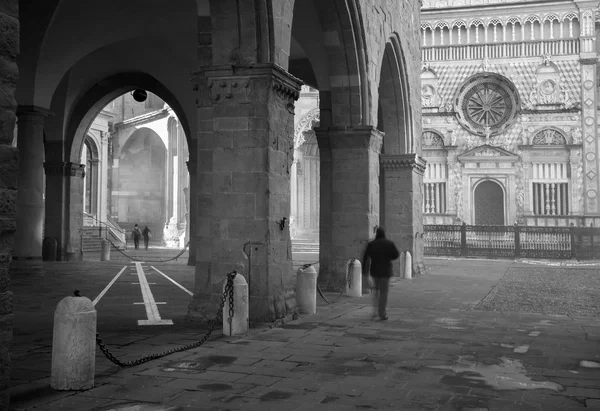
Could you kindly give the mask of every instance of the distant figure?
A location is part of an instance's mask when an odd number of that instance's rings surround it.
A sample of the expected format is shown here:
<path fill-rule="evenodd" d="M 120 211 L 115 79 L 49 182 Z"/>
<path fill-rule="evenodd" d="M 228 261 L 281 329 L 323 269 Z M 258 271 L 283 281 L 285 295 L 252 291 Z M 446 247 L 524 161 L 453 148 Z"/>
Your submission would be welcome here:
<path fill-rule="evenodd" d="M 391 241 L 385 238 L 385 232 L 380 226 L 376 230 L 375 239 L 368 244 L 364 254 L 362 263 L 363 271 L 363 275 L 370 274 L 373 279 L 376 291 L 374 295 L 374 305 L 381 320 L 388 320 L 386 310 L 390 278 L 392 275 L 392 261 L 398 258 L 400 254 L 395 244 Z"/>
<path fill-rule="evenodd" d="M 132 237 L 134 241 L 134 243 L 135 249 L 139 249 L 139 244 L 140 238 L 142 235 L 140 230 L 137 223 L 136 223 L 132 232 Z"/>
<path fill-rule="evenodd" d="M 152 236 L 151 230 L 147 227 L 149 226 L 145 226 L 144 230 L 142 231 L 142 235 L 144 240 L 145 250 L 148 250 L 149 241 Z"/>

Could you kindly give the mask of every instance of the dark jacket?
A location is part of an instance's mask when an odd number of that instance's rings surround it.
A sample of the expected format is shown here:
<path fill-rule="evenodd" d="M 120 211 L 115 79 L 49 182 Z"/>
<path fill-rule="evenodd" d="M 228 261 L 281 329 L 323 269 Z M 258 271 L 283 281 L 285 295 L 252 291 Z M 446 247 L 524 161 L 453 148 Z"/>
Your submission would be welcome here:
<path fill-rule="evenodd" d="M 364 254 L 362 263 L 363 269 L 363 274 L 369 273 L 374 277 L 392 277 L 392 265 L 391 261 L 397 259 L 400 253 L 394 243 L 386 238 L 383 229 L 378 228 L 375 239 L 368 244 Z"/>

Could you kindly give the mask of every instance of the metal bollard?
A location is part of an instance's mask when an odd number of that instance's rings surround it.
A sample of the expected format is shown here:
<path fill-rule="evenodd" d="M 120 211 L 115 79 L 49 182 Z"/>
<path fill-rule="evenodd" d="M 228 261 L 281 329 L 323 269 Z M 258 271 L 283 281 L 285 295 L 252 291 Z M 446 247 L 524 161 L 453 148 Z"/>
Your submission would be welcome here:
<path fill-rule="evenodd" d="M 229 321 L 230 315 L 230 297 L 228 292 L 226 295 L 225 304 L 223 308 L 223 335 L 230 336 L 247 334 L 249 330 L 249 294 L 248 285 L 244 277 L 238 273 L 233 280 L 233 315 L 231 318 L 231 322 Z M 224 281 L 223 290 L 224 291 L 228 281 Z"/>
<path fill-rule="evenodd" d="M 351 259 L 348 263 L 348 269 L 346 285 L 346 295 L 352 297 L 362 297 L 362 265 L 358 259 Z"/>
<path fill-rule="evenodd" d="M 101 242 L 101 253 L 100 260 L 103 261 L 109 261 L 110 259 L 110 244 L 107 239 L 102 239 Z"/>
<path fill-rule="evenodd" d="M 411 279 L 412 277 L 412 257 L 409 251 L 407 250 L 405 254 L 405 258 L 404 277 L 406 279 Z"/>
<path fill-rule="evenodd" d="M 51 374 L 51 387 L 56 390 L 83 390 L 92 388 L 94 384 L 96 343 L 96 326 L 97 314 L 91 300 L 85 297 L 65 297 L 57 305 L 54 316 Z"/>
<path fill-rule="evenodd" d="M 314 266 L 310 266 L 305 269 L 300 268 L 297 273 L 296 298 L 299 312 L 305 314 L 316 314 L 316 296 L 317 274 Z"/>

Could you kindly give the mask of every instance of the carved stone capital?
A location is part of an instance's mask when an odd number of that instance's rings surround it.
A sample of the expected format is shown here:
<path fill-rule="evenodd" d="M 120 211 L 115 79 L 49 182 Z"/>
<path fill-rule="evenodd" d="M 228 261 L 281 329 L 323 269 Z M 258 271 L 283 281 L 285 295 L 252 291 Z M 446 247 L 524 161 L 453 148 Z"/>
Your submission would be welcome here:
<path fill-rule="evenodd" d="M 384 133 L 371 126 L 362 126 L 360 127 L 319 127 L 315 128 L 318 144 L 320 150 L 334 149 L 366 149 L 380 154 L 382 146 Z"/>
<path fill-rule="evenodd" d="M 426 167 L 426 160 L 417 154 L 412 153 L 410 154 L 388 155 L 380 155 L 380 163 L 383 169 L 410 169 L 421 175 L 425 173 L 424 172 Z"/>
<path fill-rule="evenodd" d="M 57 176 L 74 177 L 78 177 L 83 178 L 85 175 L 85 165 L 68 162 L 44 162 L 44 167 L 46 176 Z"/>
<path fill-rule="evenodd" d="M 208 90 L 208 97 L 213 105 L 228 105 L 254 103 L 260 101 L 265 102 L 272 97 L 280 99 L 285 107 L 290 113 L 294 114 L 294 102 L 299 98 L 302 82 L 275 64 L 268 63 L 254 65 L 250 67 L 236 66 L 214 66 L 203 69 L 202 73 L 206 79 L 206 90 Z M 202 75 L 197 75 L 198 93 L 202 95 L 203 82 Z"/>

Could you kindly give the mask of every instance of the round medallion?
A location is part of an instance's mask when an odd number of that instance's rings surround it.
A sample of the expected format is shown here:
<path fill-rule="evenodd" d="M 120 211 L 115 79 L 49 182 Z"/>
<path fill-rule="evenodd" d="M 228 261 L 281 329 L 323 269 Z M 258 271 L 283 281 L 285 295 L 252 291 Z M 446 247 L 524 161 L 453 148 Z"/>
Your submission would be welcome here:
<path fill-rule="evenodd" d="M 590 89 L 592 88 L 594 84 L 593 81 L 589 80 L 588 80 L 584 82 L 584 87 L 589 90 Z"/>
<path fill-rule="evenodd" d="M 591 152 L 590 152 L 586 154 L 586 159 L 591 162 L 595 160 L 596 158 L 596 157 L 595 153 Z"/>
<path fill-rule="evenodd" d="M 585 120 L 585 124 L 589 126 L 593 125 L 594 123 L 594 118 L 592 117 L 587 117 Z"/>
<path fill-rule="evenodd" d="M 520 109 L 520 102 L 519 95 L 513 84 L 503 76 L 489 73 L 483 73 L 470 78 L 459 88 L 458 95 L 455 100 L 455 109 L 458 121 L 470 132 L 477 135 L 483 136 L 500 134 L 513 124 Z"/>
<path fill-rule="evenodd" d="M 554 81 L 550 80 L 545 80 L 547 81 L 542 82 L 539 89 L 543 94 L 547 95 L 551 95 L 555 92 L 556 88 L 556 84 Z"/>
<path fill-rule="evenodd" d="M 591 189 L 587 191 L 587 197 L 591 199 L 595 199 L 597 196 L 597 192 L 595 190 Z"/>

